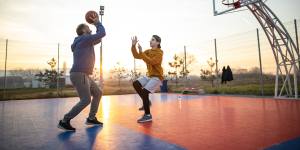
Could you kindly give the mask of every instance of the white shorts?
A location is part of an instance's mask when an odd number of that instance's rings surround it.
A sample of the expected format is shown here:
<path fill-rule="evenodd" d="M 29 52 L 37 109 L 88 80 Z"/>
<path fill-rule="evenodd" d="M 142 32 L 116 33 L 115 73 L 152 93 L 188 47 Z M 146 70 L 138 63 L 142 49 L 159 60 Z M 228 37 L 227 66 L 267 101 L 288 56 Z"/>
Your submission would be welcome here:
<path fill-rule="evenodd" d="M 151 77 L 143 76 L 137 79 L 140 83 L 144 89 L 148 90 L 149 92 L 154 93 L 162 84 L 161 80 L 157 77 Z"/>

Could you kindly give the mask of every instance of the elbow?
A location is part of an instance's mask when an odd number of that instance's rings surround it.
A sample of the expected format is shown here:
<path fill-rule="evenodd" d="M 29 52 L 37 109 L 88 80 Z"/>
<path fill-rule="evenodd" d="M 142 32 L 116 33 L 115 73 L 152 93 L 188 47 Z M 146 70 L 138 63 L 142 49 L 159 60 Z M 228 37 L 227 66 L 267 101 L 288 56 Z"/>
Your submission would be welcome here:
<path fill-rule="evenodd" d="M 102 37 L 105 37 L 106 35 L 106 31 L 104 30 Z"/>
<path fill-rule="evenodd" d="M 106 36 L 106 31 L 103 27 L 103 29 L 98 30 L 96 34 L 96 35 L 98 38 L 102 38 Z"/>
<path fill-rule="evenodd" d="M 136 59 L 140 59 L 141 58 L 135 55 L 132 56 Z"/>
<path fill-rule="evenodd" d="M 100 34 L 99 39 L 101 39 L 106 36 L 106 32 L 104 31 Z"/>

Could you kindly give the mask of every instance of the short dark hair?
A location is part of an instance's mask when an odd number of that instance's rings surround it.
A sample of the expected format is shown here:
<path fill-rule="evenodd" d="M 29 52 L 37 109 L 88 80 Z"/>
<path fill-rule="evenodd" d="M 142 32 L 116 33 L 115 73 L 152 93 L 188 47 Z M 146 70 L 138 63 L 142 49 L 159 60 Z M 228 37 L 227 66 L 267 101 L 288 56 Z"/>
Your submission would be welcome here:
<path fill-rule="evenodd" d="M 157 35 L 153 35 L 153 37 L 157 42 L 161 43 L 161 38 Z M 158 48 L 161 48 L 161 45 L 159 43 Z"/>
<path fill-rule="evenodd" d="M 84 34 L 83 30 L 85 26 L 86 28 L 86 24 L 82 23 L 83 24 L 79 24 L 76 29 L 76 32 L 78 36 L 80 36 Z"/>

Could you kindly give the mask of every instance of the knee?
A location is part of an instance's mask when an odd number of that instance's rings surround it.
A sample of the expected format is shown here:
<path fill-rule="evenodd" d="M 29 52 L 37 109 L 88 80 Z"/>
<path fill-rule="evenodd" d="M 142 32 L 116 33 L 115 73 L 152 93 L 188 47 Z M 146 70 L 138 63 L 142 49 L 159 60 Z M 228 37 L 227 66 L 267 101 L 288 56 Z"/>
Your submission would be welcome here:
<path fill-rule="evenodd" d="M 91 103 L 91 98 L 84 98 L 86 99 L 82 99 L 80 102 L 81 105 L 85 107 Z"/>
<path fill-rule="evenodd" d="M 133 82 L 133 86 L 134 88 L 138 88 L 142 87 L 142 86 L 138 80 L 137 80 Z"/>
<path fill-rule="evenodd" d="M 102 91 L 99 89 L 98 89 L 94 91 L 93 96 L 94 97 L 100 99 L 102 95 Z"/>

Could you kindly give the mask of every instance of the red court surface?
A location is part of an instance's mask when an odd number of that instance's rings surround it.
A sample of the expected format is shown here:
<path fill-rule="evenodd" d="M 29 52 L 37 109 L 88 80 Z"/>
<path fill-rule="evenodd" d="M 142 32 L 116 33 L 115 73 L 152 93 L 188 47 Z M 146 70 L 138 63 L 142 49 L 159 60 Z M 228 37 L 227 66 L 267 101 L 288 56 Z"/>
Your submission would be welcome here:
<path fill-rule="evenodd" d="M 56 129 L 57 122 L 70 107 L 77 102 L 77 98 L 56 99 L 24 101 L 13 101 L 1 102 L 1 116 L 0 121 L 5 121 L 0 127 L 1 131 L 0 136 L 6 137 L 0 144 L 6 141 L 7 143 L 20 142 L 23 140 L 14 138 L 14 136 L 24 136 L 23 134 L 31 134 L 24 137 L 34 140 L 26 144 L 32 144 L 39 132 L 51 132 L 48 137 L 46 145 L 51 141 L 60 145 L 57 149 L 68 149 L 77 144 L 81 144 L 82 148 L 93 149 L 163 149 L 228 150 L 276 149 L 276 145 L 280 146 L 283 143 L 300 137 L 300 100 L 277 100 L 270 98 L 254 98 L 223 96 L 200 96 L 169 94 L 155 94 L 150 97 L 153 104 L 151 110 L 153 117 L 153 123 L 139 124 L 135 121 L 144 113 L 137 110 L 142 103 L 138 96 L 134 95 L 110 96 L 104 96 L 97 117 L 104 122 L 104 126 L 100 131 L 83 133 L 81 129 L 89 130 L 83 125 L 84 119 L 88 114 L 89 108 L 85 109 L 72 123 L 79 130 L 74 133 L 72 146 L 68 146 L 68 143 L 60 138 L 52 140 L 51 135 L 62 134 L 62 130 Z M 47 125 L 46 130 L 39 130 L 36 132 L 23 133 L 22 126 L 28 127 L 28 123 L 33 124 L 35 128 L 44 128 L 46 123 L 43 119 L 50 121 L 53 126 Z M 31 121 L 26 120 L 21 125 L 12 121 L 15 130 L 11 131 L 7 130 L 9 123 L 8 119 L 20 119 L 16 116 L 24 116 Z M 85 142 L 81 142 L 80 138 L 87 138 L 89 142 L 88 148 L 84 146 Z M 299 140 L 294 147 L 287 147 L 298 149 Z M 30 146 L 33 150 L 41 147 Z M 25 144 L 23 148 L 27 149 L 28 145 Z M 17 108 L 25 108 L 21 111 Z M 69 135 L 64 135 L 61 137 L 68 136 L 69 141 Z M 159 145 L 163 147 L 152 147 Z M 52 109 L 45 112 L 45 109 Z M 39 116 L 40 110 L 43 113 Z M 2 148 L 7 149 L 4 145 Z M 35 118 L 31 117 L 35 114 Z M 287 149 L 283 147 L 281 149 Z"/>

